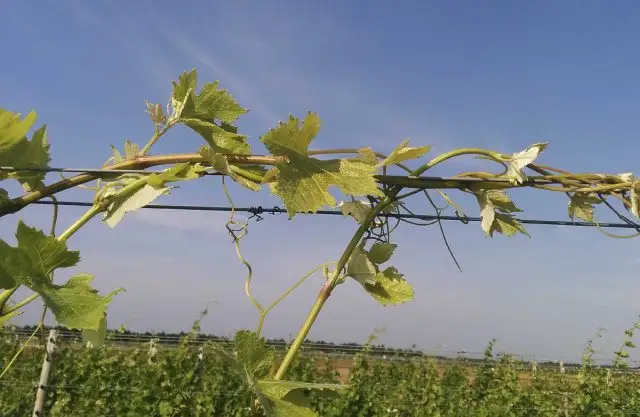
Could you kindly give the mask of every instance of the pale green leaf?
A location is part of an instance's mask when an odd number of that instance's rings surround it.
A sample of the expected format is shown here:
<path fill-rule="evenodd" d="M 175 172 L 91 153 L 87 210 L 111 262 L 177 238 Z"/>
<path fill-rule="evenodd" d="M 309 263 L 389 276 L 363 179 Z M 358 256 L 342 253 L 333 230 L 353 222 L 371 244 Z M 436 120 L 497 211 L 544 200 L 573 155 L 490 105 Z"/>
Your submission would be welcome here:
<path fill-rule="evenodd" d="M 9 321 L 18 316 L 24 313 L 20 310 L 15 310 L 11 312 L 0 316 L 0 328 L 6 325 Z"/>
<path fill-rule="evenodd" d="M 180 121 L 202 136 L 209 146 L 217 153 L 228 154 L 247 155 L 251 153 L 251 149 L 246 136 L 225 130 L 220 126 L 208 120 L 203 120 L 195 118 L 184 118 Z"/>
<path fill-rule="evenodd" d="M 354 278 L 357 281 L 362 284 L 368 284 L 372 285 L 376 283 L 376 275 L 378 271 L 374 264 L 369 258 L 366 251 L 356 246 L 351 256 L 347 265 L 347 276 Z"/>
<path fill-rule="evenodd" d="M 184 181 L 197 179 L 202 177 L 206 170 L 201 164 L 180 163 L 161 172 L 152 174 L 148 176 L 147 183 L 148 184 L 157 189 L 165 188 L 166 184 L 170 182 Z"/>
<path fill-rule="evenodd" d="M 640 182 L 636 181 L 634 177 L 632 177 L 632 183 L 630 195 L 631 206 L 630 209 L 631 213 L 635 215 L 636 217 L 640 217 L 640 194 L 637 189 L 638 186 L 640 186 Z"/>
<path fill-rule="evenodd" d="M 47 167 L 50 161 L 50 146 L 47 139 L 46 130 L 46 125 L 43 126 L 34 131 L 31 141 L 25 139 L 15 145 L 7 156 L 11 159 L 9 165 L 24 168 L 43 168 Z M 20 182 L 24 190 L 28 192 L 42 187 L 42 183 L 46 174 L 45 172 L 31 171 L 16 171 L 7 173 L 0 173 L 0 180 L 4 174 L 8 178 L 14 179 Z"/>
<path fill-rule="evenodd" d="M 507 236 L 512 236 L 519 232 L 529 237 L 530 236 L 526 231 L 521 223 L 515 218 L 511 215 L 507 213 L 496 213 L 494 221 L 489 232 L 489 236 L 493 237 L 494 232 L 502 233 Z"/>
<path fill-rule="evenodd" d="M 17 249 L 22 251 L 30 261 L 30 269 L 33 275 L 31 279 L 48 280 L 49 275 L 56 269 L 75 266 L 80 260 L 79 251 L 69 251 L 65 242 L 58 241 L 54 236 L 46 235 L 41 230 L 27 226 L 21 219 L 18 224 L 16 235 L 18 244 Z"/>
<path fill-rule="evenodd" d="M 370 284 L 366 283 L 362 285 L 368 293 L 382 305 L 394 305 L 404 303 L 413 300 L 415 295 L 413 287 L 404 279 L 402 274 L 399 273 L 395 267 L 389 267 L 375 275 L 375 284 Z"/>
<path fill-rule="evenodd" d="M 86 329 L 99 330 L 108 304 L 121 289 L 116 290 L 104 296 L 100 296 L 96 290 L 90 286 L 93 276 L 83 273 L 72 277 L 63 285 L 45 284 L 32 288 L 41 295 L 46 304 L 51 310 L 59 323 L 71 329 Z"/>
<path fill-rule="evenodd" d="M 473 191 L 479 203 L 481 211 L 481 226 L 483 230 L 487 235 L 491 235 L 498 214 L 503 213 L 508 214 L 512 212 L 521 212 L 521 210 L 515 205 L 504 191 L 500 190 L 493 190 L 475 189 Z"/>
<path fill-rule="evenodd" d="M 376 242 L 370 247 L 368 254 L 369 259 L 376 264 L 382 264 L 386 262 L 390 259 L 393 254 L 394 250 L 396 249 L 397 245 L 389 243 Z"/>
<path fill-rule="evenodd" d="M 363 162 L 370 165 L 377 165 L 378 163 L 378 158 L 374 150 L 370 147 L 363 147 L 358 150 L 359 156 L 359 157 L 362 161 Z"/>
<path fill-rule="evenodd" d="M 2 165 L 12 165 L 11 160 L 7 156 L 14 146 L 23 141 L 27 133 L 31 129 L 37 118 L 36 113 L 32 111 L 27 114 L 23 119 L 21 114 L 8 111 L 0 108 L 0 161 Z"/>
<path fill-rule="evenodd" d="M 275 356 L 275 351 L 266 345 L 264 338 L 260 337 L 254 332 L 247 330 L 238 330 L 235 335 L 234 344 L 236 357 L 239 363 L 243 365 L 249 375 L 259 377 L 267 374 L 274 362 Z"/>
<path fill-rule="evenodd" d="M 186 71 L 179 75 L 178 80 L 172 82 L 173 88 L 171 102 L 171 106 L 173 109 L 173 113 L 171 116 L 171 120 L 177 120 L 181 118 L 183 114 L 192 114 L 195 110 L 195 105 L 193 99 L 197 82 L 197 74 L 195 69 L 190 71 Z"/>
<path fill-rule="evenodd" d="M 206 146 L 201 148 L 200 155 L 204 158 L 206 162 L 210 163 L 215 170 L 230 177 L 235 181 L 244 186 L 254 191 L 257 191 L 261 189 L 261 185 L 242 176 L 235 172 L 229 163 L 227 157 L 224 155 L 216 152 L 211 148 Z"/>
<path fill-rule="evenodd" d="M 342 214 L 346 216 L 349 215 L 353 217 L 358 223 L 363 224 L 366 220 L 371 211 L 371 206 L 361 201 L 357 201 L 345 202 L 341 203 L 340 208 Z"/>
<path fill-rule="evenodd" d="M 138 155 L 140 151 L 140 146 L 135 143 L 127 139 L 125 141 L 124 147 L 125 159 L 130 160 L 135 159 Z"/>
<path fill-rule="evenodd" d="M 195 114 L 198 118 L 203 119 L 218 120 L 227 124 L 232 123 L 248 111 L 240 105 L 226 89 L 220 89 L 218 81 L 210 83 L 205 83 L 195 97 Z M 191 115 L 184 115 L 187 117 L 191 117 Z"/>
<path fill-rule="evenodd" d="M 523 170 L 526 166 L 534 162 L 538 156 L 548 145 L 548 143 L 536 143 L 524 150 L 513 154 L 508 163 L 507 177 L 512 184 L 522 184 L 527 178 L 527 177 Z"/>
<path fill-rule="evenodd" d="M 287 122 L 281 123 L 278 127 L 271 130 L 260 139 L 273 155 L 286 157 L 287 161 L 278 163 L 278 181 L 272 185 L 273 192 L 282 198 L 289 214 L 289 218 L 293 218 L 296 212 L 315 212 L 324 206 L 336 207 L 336 199 L 328 192 L 329 186 L 336 185 L 344 194 L 358 196 L 371 195 L 378 196 L 382 195 L 374 179 L 375 167 L 360 161 L 338 160 L 324 160 L 308 157 L 308 147 L 320 129 L 320 120 L 316 113 L 308 113 L 301 126 L 297 118 L 290 116 Z"/>
<path fill-rule="evenodd" d="M 568 209 L 568 215 L 571 219 L 578 218 L 587 221 L 592 222 L 594 213 L 594 205 L 600 203 L 601 199 L 594 194 L 590 193 L 575 193 L 570 198 Z"/>
<path fill-rule="evenodd" d="M 341 384 L 323 383 L 315 383 L 284 380 L 265 380 L 267 379 L 257 381 L 256 386 L 263 394 L 271 399 L 284 399 L 291 391 L 298 390 L 322 391 L 327 390 L 333 392 L 347 390 L 350 386 Z"/>
<path fill-rule="evenodd" d="M 432 146 L 409 147 L 410 141 L 409 139 L 405 139 L 401 144 L 396 147 L 392 153 L 387 156 L 384 160 L 380 162 L 379 166 L 387 166 L 401 163 L 407 160 L 414 159 L 418 158 L 429 152 Z"/>
<path fill-rule="evenodd" d="M 145 100 L 146 111 L 149 115 L 153 123 L 160 126 L 166 124 L 167 120 L 163 107 L 159 103 L 155 104 Z"/>
<path fill-rule="evenodd" d="M 108 206 L 103 219 L 107 225 L 111 228 L 115 227 L 122 219 L 126 213 L 132 212 L 141 208 L 149 204 L 162 195 L 169 193 L 170 188 L 157 188 L 145 183 L 136 189 L 122 194 L 117 194 L 113 201 Z"/>
<path fill-rule="evenodd" d="M 106 338 L 107 328 L 107 322 L 106 315 L 105 313 L 100 321 L 98 329 L 84 329 L 82 332 L 82 338 L 85 345 L 86 346 L 93 348 L 99 347 L 103 345 Z"/>

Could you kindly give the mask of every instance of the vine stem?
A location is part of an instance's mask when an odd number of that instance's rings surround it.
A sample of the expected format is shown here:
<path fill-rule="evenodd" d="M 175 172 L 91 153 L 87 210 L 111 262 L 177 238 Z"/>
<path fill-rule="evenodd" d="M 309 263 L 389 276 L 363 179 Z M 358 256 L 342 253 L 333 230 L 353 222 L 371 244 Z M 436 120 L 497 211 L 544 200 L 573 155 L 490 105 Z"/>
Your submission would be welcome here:
<path fill-rule="evenodd" d="M 334 274 L 325 283 L 322 287 L 301 328 L 282 361 L 274 377 L 275 380 L 281 380 L 293 361 L 302 344 L 306 338 L 318 315 L 337 284 L 342 270 L 346 265 L 353 251 L 357 246 L 362 238 L 377 215 L 393 201 L 393 196 L 386 196 L 381 201 L 374 209 L 370 211 L 365 219 L 351 239 L 338 262 Z"/>
<path fill-rule="evenodd" d="M 261 333 L 266 315 L 270 312 L 282 301 L 293 292 L 310 277 L 319 270 L 332 264 L 334 264 L 337 262 L 328 262 L 315 268 L 299 280 L 292 286 L 275 300 L 270 306 L 260 313 L 260 320 L 256 332 L 259 337 Z"/>
<path fill-rule="evenodd" d="M 7 364 L 0 375 L 0 379 L 6 374 L 13 364 L 18 358 L 21 354 L 24 349 L 40 329 L 42 326 L 42 324 L 39 324 L 33 332 L 25 342 L 20 348 L 14 355 L 10 361 Z"/>

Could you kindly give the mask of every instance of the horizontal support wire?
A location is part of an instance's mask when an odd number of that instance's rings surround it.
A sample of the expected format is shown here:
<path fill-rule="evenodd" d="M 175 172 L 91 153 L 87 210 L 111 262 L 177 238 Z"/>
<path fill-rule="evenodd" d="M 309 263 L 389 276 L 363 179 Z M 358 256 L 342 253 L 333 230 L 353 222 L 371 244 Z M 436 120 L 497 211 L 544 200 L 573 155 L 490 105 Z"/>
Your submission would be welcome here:
<path fill-rule="evenodd" d="M 172 205 L 151 204 L 141 207 L 147 209 L 193 211 L 224 212 L 247 212 L 257 216 L 265 214 L 278 214 L 287 213 L 287 210 L 276 206 L 268 208 L 261 206 L 242 207 L 218 206 L 192 205 Z M 638 225 L 625 223 L 600 223 L 596 224 L 588 222 L 580 221 L 547 220 L 537 219 L 521 219 L 517 218 L 517 220 L 524 224 L 587 227 L 616 228 L 629 229 L 637 229 Z M 413 219 L 430 221 L 434 220 L 468 222 L 480 222 L 483 220 L 479 217 L 467 217 L 435 215 L 380 213 L 379 216 L 383 217 L 401 219 Z M 55 202 L 51 201 L 41 200 L 29 204 L 44 205 L 75 206 L 80 207 L 91 207 L 94 203 L 75 201 L 61 201 Z M 345 216 L 340 210 L 319 210 L 314 213 L 297 213 L 304 214 L 330 215 Z"/>

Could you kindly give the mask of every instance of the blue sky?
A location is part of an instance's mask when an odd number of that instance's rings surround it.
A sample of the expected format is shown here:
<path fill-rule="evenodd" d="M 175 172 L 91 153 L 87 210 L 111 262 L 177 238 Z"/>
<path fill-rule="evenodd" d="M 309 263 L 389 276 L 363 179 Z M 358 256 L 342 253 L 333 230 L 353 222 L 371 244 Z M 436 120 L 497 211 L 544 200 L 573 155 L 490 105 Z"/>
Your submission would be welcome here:
<path fill-rule="evenodd" d="M 378 1 L 169 2 L 156 0 L 125 3 L 68 1 L 2 2 L 0 34 L 5 41 L 0 76 L 1 106 L 16 111 L 37 110 L 40 123 L 48 123 L 54 166 L 96 167 L 110 157 L 110 143 L 121 147 L 126 138 L 143 144 L 153 131 L 144 111 L 144 100 L 167 103 L 172 80 L 182 71 L 197 68 L 201 82 L 218 80 L 251 112 L 240 120 L 240 128 L 252 138 L 255 152 L 264 152 L 257 139 L 280 120 L 312 110 L 319 113 L 325 125 L 313 148 L 371 146 L 384 153 L 409 136 L 414 144 L 433 144 L 433 154 L 464 146 L 484 147 L 510 153 L 542 140 L 552 142 L 540 161 L 570 170 L 618 173 L 636 171 L 640 58 L 637 53 L 639 4 L 630 1 L 606 2 L 405 1 L 394 4 Z M 537 357 L 575 359 L 600 326 L 609 330 L 597 346 L 605 359 L 622 343 L 622 332 L 639 315 L 638 240 L 614 240 L 589 229 L 529 226 L 532 238 L 485 238 L 479 225 L 446 224 L 448 236 L 465 272 L 459 273 L 449 258 L 436 228 L 402 228 L 397 234 L 395 264 L 416 287 L 417 301 L 394 308 L 381 308 L 353 282 L 338 288 L 310 335 L 312 339 L 363 342 L 375 328 L 385 328 L 380 342 L 397 346 L 417 345 L 428 351 L 481 351 L 488 340 L 496 336 L 499 349 Z M 207 302 L 213 301 L 203 331 L 229 335 L 237 327 L 255 327 L 256 314 L 243 294 L 244 272 L 224 231 L 225 214 L 144 211 L 130 215 L 112 231 L 96 220 L 71 239 L 70 246 L 82 250 L 83 264 L 58 276 L 57 280 L 81 270 L 93 273 L 99 289 L 127 288 L 110 307 L 110 327 L 175 331 L 188 328 Z M 243 243 L 245 256 L 254 265 L 254 293 L 266 304 L 313 267 L 338 258 L 355 227 L 348 219 L 300 216 L 290 222 L 282 215 L 252 225 Z M 296 333 L 322 281 L 317 276 L 273 312 L 265 328 L 266 336 L 287 338 Z M 566 199 L 541 191 L 512 193 L 527 217 L 566 219 Z M 210 178 L 183 186 L 160 203 L 226 205 L 219 183 Z M 18 218 L 47 229 L 51 208 L 37 206 L 0 220 L 0 236 L 10 241 Z M 199 148 L 199 137 L 185 129 L 176 129 L 159 144 L 155 152 L 190 152 Z M 256 194 L 231 188 L 238 206 L 275 204 L 267 189 Z M 436 173 L 450 174 L 486 166 L 469 158 L 450 163 Z M 70 224 L 82 211 L 76 208 L 63 209 L 60 227 Z M 473 216 L 479 211 L 468 196 L 451 193 Z M 67 192 L 65 198 L 90 201 L 90 190 Z M 33 308 L 20 320 L 35 321 L 39 311 Z"/>

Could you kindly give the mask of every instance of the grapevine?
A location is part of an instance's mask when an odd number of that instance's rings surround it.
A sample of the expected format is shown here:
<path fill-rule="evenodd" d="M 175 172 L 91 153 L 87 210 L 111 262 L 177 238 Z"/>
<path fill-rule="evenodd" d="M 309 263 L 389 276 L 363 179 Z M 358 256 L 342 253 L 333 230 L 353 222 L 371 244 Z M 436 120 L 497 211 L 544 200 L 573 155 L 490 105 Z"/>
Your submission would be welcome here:
<path fill-rule="evenodd" d="M 281 199 L 290 220 L 300 213 L 314 213 L 325 207 L 336 207 L 356 221 L 358 227 L 337 261 L 317 267 L 265 309 L 251 292 L 252 268 L 239 249 L 249 224 L 236 221 L 232 210 L 227 226 L 239 259 L 246 268 L 245 291 L 260 315 L 256 331 L 238 329 L 232 355 L 218 348 L 218 355 L 243 377 L 257 401 L 253 411 L 271 416 L 316 415 L 310 408 L 308 391 L 344 392 L 344 384 L 317 384 L 285 379 L 309 332 L 334 290 L 347 279 L 353 279 L 381 305 L 397 305 L 414 300 L 414 289 L 396 267 L 388 264 L 397 248 L 390 236 L 405 218 L 391 224 L 394 215 L 410 212 L 406 200 L 423 195 L 439 215 L 445 208 L 438 207 L 428 190 L 434 190 L 463 220 L 465 214 L 444 190 L 456 190 L 474 197 L 479 204 L 482 230 L 487 236 L 529 234 L 515 215 L 522 212 L 506 191 L 526 187 L 568 195 L 568 217 L 591 222 L 611 237 L 634 237 L 640 234 L 614 235 L 601 229 L 595 210 L 601 206 L 614 212 L 618 217 L 635 226 L 610 200 L 639 218 L 638 182 L 633 174 L 574 173 L 535 162 L 549 144 L 538 142 L 519 152 L 509 154 L 481 148 L 463 148 L 444 153 L 411 168 L 431 151 L 431 146 L 411 146 L 407 139 L 386 156 L 366 146 L 354 149 L 309 149 L 322 127 L 318 114 L 310 112 L 300 119 L 292 115 L 259 138 L 269 154 L 253 154 L 248 138 L 237 130 L 236 121 L 247 112 L 218 82 L 206 83 L 198 90 L 196 70 L 182 73 L 174 83 L 169 104 L 146 103 L 146 109 L 153 125 L 153 136 L 141 147 L 127 139 L 122 153 L 112 145 L 112 155 L 101 168 L 49 184 L 43 183 L 51 158 L 46 126 L 39 127 L 28 136 L 36 121 L 36 112 L 23 115 L 0 108 L 0 180 L 17 180 L 22 186 L 25 194 L 15 197 L 0 188 L 0 217 L 17 212 L 32 203 L 55 196 L 62 191 L 95 182 L 93 206 L 58 235 L 55 230 L 56 215 L 49 235 L 18 220 L 15 246 L 0 240 L 0 326 L 15 318 L 26 305 L 41 299 L 45 313 L 50 310 L 59 324 L 71 329 L 80 329 L 94 346 L 102 343 L 106 332 L 108 304 L 123 288 L 101 295 L 90 285 L 94 277 L 86 272 L 74 276 L 62 285 L 53 283 L 54 271 L 79 264 L 80 252 L 68 248 L 69 239 L 98 215 L 112 229 L 128 214 L 171 192 L 177 183 L 196 180 L 213 172 L 223 177 L 223 191 L 228 198 L 226 178 L 256 193 L 266 187 Z M 260 331 L 269 312 L 305 280 L 322 269 L 325 279 L 316 299 L 284 358 L 276 367 L 274 351 L 266 346 Z M 152 155 L 153 147 L 176 125 L 186 125 L 206 143 L 195 153 Z M 473 156 L 491 161 L 502 169 L 497 172 L 466 172 L 447 178 L 423 176 L 433 168 L 461 156 Z M 13 301 L 16 291 L 24 286 L 33 292 L 25 300 Z M 339 202 L 334 194 L 337 189 L 349 199 Z"/>

